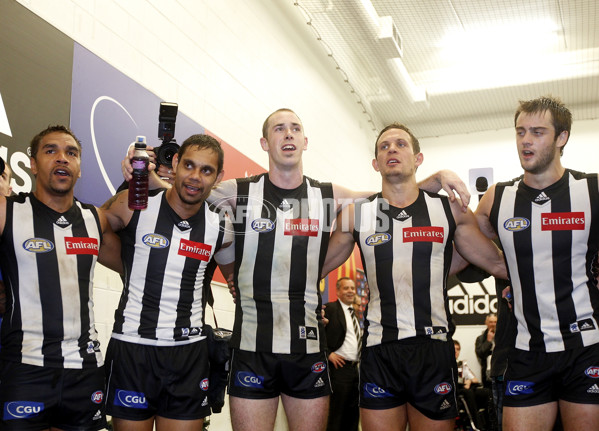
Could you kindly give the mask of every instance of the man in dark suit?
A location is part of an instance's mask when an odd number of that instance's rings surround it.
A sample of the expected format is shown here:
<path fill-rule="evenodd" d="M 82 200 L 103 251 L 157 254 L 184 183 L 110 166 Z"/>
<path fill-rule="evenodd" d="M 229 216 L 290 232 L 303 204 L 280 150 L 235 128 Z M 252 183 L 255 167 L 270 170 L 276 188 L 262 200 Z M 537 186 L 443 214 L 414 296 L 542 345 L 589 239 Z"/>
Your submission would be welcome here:
<path fill-rule="evenodd" d="M 359 387 L 358 364 L 361 336 L 361 330 L 353 307 L 356 290 L 354 281 L 346 276 L 336 282 L 338 300 L 326 304 L 325 316 L 328 320 L 326 331 L 330 377 L 333 392 L 330 399 L 330 404 L 327 431 L 334 431 L 339 430 L 348 431 L 358 430 L 359 414 L 358 400 L 359 396 Z"/>

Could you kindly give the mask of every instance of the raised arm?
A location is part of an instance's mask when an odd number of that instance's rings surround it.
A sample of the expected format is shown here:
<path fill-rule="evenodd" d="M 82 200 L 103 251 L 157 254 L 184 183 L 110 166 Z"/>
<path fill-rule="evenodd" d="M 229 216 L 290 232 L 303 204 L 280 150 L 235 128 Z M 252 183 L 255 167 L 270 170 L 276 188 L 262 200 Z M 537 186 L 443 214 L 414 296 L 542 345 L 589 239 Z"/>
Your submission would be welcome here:
<path fill-rule="evenodd" d="M 459 254 L 468 261 L 498 278 L 507 279 L 507 272 L 504 261 L 503 254 L 495 244 L 480 231 L 477 221 L 473 213 L 468 209 L 466 213 L 461 212 L 461 208 L 458 208 L 458 203 L 454 202 L 452 204 L 452 210 L 456 223 L 456 230 L 454 238 L 454 243 Z"/>
<path fill-rule="evenodd" d="M 337 217 L 335 229 L 330 239 L 321 277 L 325 277 L 328 273 L 342 264 L 350 257 L 354 247 L 354 239 L 352 234 L 354 227 L 354 205 L 352 204 L 343 209 Z"/>
<path fill-rule="evenodd" d="M 124 271 L 121 256 L 121 242 L 119 237 L 114 232 L 103 211 L 102 210 L 98 210 L 99 217 L 103 232 L 103 236 L 98 255 L 98 262 L 122 275 Z"/>
<path fill-rule="evenodd" d="M 492 185 L 482 197 L 474 214 L 475 214 L 479 227 L 481 231 L 487 238 L 492 239 L 497 238 L 497 234 L 493 228 L 489 219 L 490 214 L 494 198 L 496 185 Z"/>
<path fill-rule="evenodd" d="M 462 211 L 466 213 L 470 199 L 470 194 L 467 187 L 459 177 L 459 176 L 452 171 L 448 170 L 442 170 L 417 183 L 419 188 L 433 193 L 437 193 L 442 189 L 446 192 L 449 198 L 452 203 L 457 200 L 455 193 L 457 193 L 461 201 Z"/>

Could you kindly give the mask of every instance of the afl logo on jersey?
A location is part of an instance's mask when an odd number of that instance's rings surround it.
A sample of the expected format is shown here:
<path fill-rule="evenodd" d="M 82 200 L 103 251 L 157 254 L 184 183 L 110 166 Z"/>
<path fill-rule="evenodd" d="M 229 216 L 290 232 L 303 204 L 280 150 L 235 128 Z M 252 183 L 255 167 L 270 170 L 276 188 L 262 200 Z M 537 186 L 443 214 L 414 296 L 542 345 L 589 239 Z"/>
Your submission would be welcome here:
<path fill-rule="evenodd" d="M 391 235 L 387 233 L 378 233 L 370 235 L 366 238 L 365 243 L 366 245 L 371 246 L 375 246 L 383 244 L 391 240 Z"/>
<path fill-rule="evenodd" d="M 273 230 L 275 226 L 274 222 L 269 219 L 264 218 L 260 218 L 252 221 L 251 226 L 253 230 L 259 233 L 269 232 Z"/>
<path fill-rule="evenodd" d="M 39 238 L 32 238 L 25 241 L 22 246 L 27 251 L 34 253 L 44 253 L 52 251 L 54 248 L 54 244 L 50 241 L 45 239 Z"/>
<path fill-rule="evenodd" d="M 165 248 L 169 246 L 169 240 L 165 237 L 161 235 L 153 233 L 151 233 L 143 236 L 142 240 L 144 244 L 152 248 Z"/>
<path fill-rule="evenodd" d="M 521 231 L 526 229 L 530 226 L 530 222 L 528 219 L 521 217 L 515 217 L 509 219 L 504 222 L 504 228 L 509 231 L 516 232 Z"/>

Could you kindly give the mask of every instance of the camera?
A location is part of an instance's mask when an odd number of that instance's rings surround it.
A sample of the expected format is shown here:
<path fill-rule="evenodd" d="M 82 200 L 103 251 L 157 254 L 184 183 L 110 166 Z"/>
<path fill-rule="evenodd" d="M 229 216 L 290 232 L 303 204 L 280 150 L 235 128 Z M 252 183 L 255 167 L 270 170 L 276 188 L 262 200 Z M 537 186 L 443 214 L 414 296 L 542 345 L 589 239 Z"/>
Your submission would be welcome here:
<path fill-rule="evenodd" d="M 156 155 L 156 165 L 164 165 L 172 169 L 172 160 L 174 156 L 178 151 L 180 147 L 174 138 L 176 118 L 178 110 L 178 103 L 162 102 L 160 104 L 159 116 L 158 137 L 162 142 L 161 146 L 153 148 Z"/>

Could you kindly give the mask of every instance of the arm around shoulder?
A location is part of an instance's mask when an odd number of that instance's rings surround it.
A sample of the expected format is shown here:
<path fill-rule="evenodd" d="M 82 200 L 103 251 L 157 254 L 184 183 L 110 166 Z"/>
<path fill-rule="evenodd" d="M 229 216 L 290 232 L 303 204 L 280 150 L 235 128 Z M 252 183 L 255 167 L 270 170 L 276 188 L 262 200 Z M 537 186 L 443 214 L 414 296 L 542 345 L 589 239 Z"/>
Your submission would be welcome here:
<path fill-rule="evenodd" d="M 329 241 L 326 257 L 321 276 L 324 277 L 331 271 L 346 261 L 350 257 L 354 247 L 354 240 L 353 236 L 354 224 L 354 205 L 352 204 L 344 209 L 337 217 L 335 229 Z"/>
<path fill-rule="evenodd" d="M 471 263 L 479 267 L 498 278 L 507 279 L 507 271 L 502 253 L 494 243 L 481 232 L 476 219 L 472 211 L 468 209 L 466 213 L 462 213 L 455 202 L 452 206 L 453 215 L 456 221 L 456 230 L 454 238 L 455 245 L 457 250 L 461 256 Z"/>
<path fill-rule="evenodd" d="M 98 262 L 122 275 L 124 272 L 123 264 L 121 258 L 121 242 L 119 237 L 114 232 L 103 211 L 99 210 L 98 212 L 103 233 L 98 258 Z"/>

